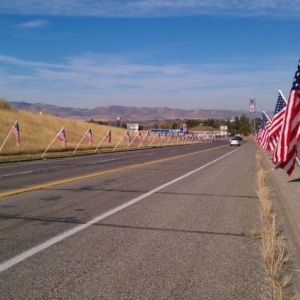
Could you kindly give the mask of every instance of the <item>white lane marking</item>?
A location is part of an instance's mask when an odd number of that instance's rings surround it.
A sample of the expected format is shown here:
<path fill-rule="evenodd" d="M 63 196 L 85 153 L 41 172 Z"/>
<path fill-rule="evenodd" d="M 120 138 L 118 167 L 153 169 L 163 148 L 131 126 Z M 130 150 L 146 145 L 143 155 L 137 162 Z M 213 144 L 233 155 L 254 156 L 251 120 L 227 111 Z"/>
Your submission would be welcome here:
<path fill-rule="evenodd" d="M 86 223 L 78 226 L 59 235 L 50 239 L 45 242 L 26 251 L 0 264 L 0 273 L 23 261 L 32 256 L 56 244 L 77 233 L 102 220 L 130 206 L 159 191 L 199 171 L 216 162 L 241 149 L 242 147 L 236 149 L 210 162 L 179 177 L 156 188 L 148 192 L 125 203 L 109 211 L 98 216 Z"/>
<path fill-rule="evenodd" d="M 34 172 L 35 171 L 27 171 L 25 172 L 16 173 L 8 174 L 0 175 L 0 179 L 2 177 L 8 177 L 18 175 L 30 174 Z"/>
<path fill-rule="evenodd" d="M 97 161 L 97 165 L 98 163 L 109 162 L 118 160 L 116 159 L 108 159 L 106 160 L 102 160 L 98 162 Z M 93 163 L 91 164 L 96 164 L 94 163 Z"/>

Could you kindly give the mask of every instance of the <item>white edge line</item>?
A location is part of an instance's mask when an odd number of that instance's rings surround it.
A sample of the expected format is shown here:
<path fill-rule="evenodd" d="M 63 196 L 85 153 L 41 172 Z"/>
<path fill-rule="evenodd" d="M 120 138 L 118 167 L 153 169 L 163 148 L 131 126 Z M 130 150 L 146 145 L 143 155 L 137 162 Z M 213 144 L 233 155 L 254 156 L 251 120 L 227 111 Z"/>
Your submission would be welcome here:
<path fill-rule="evenodd" d="M 9 177 L 17 175 L 21 175 L 30 174 L 34 172 L 35 171 L 25 171 L 27 172 L 14 173 L 8 174 L 0 175 L 0 179 L 2 177 Z"/>
<path fill-rule="evenodd" d="M 195 173 L 220 160 L 242 148 L 238 148 L 206 164 L 177 178 L 158 187 L 148 192 L 125 203 L 109 211 L 98 216 L 84 224 L 80 225 L 57 236 L 50 239 L 45 242 L 30 249 L 0 264 L 0 273 L 23 261 L 32 256 L 44 250 L 77 233 L 98 222 L 134 204 L 164 188 L 177 182 Z"/>

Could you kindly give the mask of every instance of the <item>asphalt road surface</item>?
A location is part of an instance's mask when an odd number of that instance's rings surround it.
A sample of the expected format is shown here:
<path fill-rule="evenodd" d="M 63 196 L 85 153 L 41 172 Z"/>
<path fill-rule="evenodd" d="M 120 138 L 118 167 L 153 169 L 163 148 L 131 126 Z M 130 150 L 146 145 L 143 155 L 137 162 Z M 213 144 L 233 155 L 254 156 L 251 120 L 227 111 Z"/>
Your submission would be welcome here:
<path fill-rule="evenodd" d="M 260 299 L 264 285 L 264 271 L 260 248 L 260 240 L 252 239 L 250 230 L 260 227 L 255 181 L 256 172 L 255 147 L 251 142 L 235 148 L 221 141 L 216 143 L 137 151 L 62 159 L 0 165 L 0 256 L 0 299 L 180 299 Z M 52 185 L 46 183 L 54 181 Z"/>

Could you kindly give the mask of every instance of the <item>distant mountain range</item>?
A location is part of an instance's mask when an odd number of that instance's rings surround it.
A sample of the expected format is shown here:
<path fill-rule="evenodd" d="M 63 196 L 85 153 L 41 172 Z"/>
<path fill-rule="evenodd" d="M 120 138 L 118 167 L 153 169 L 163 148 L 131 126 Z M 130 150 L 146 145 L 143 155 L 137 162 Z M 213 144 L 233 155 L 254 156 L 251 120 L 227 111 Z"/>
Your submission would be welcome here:
<path fill-rule="evenodd" d="M 37 103 L 15 102 L 9 102 L 12 106 L 18 109 L 23 110 L 46 113 L 56 116 L 87 120 L 93 119 L 96 121 L 115 121 L 119 115 L 121 118 L 122 122 L 133 122 L 153 120 L 164 120 L 187 119 L 205 119 L 209 118 L 216 119 L 229 119 L 233 117 L 243 115 L 248 115 L 248 112 L 244 111 L 220 110 L 197 109 L 193 110 L 179 109 L 164 107 L 134 107 L 118 106 L 114 105 L 106 107 L 96 107 L 92 109 L 83 109 L 67 107 L 63 107 L 52 105 Z"/>

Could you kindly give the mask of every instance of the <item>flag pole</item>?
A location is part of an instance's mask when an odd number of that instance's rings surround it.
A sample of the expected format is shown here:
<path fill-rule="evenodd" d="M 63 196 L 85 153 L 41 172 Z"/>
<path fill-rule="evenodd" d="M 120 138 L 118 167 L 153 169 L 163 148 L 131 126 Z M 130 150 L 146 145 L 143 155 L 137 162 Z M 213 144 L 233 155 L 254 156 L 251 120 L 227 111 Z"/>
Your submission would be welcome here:
<path fill-rule="evenodd" d="M 18 121 L 17 120 L 11 128 L 9 132 L 2 145 L 0 149 L 0 153 L 2 149 L 8 138 L 12 131 L 12 130 Z"/>
<path fill-rule="evenodd" d="M 106 137 L 107 139 L 108 134 L 110 130 L 106 133 L 106 134 L 101 140 L 97 146 L 94 152 L 95 153 L 98 149 L 104 140 Z"/>
<path fill-rule="evenodd" d="M 141 135 L 142 141 L 140 142 L 139 140 L 139 144 L 138 148 L 139 150 L 142 145 L 144 141 L 144 138 L 142 137 L 142 133 Z M 140 132 L 139 131 L 139 133 L 140 133 Z"/>
<path fill-rule="evenodd" d="M 77 145 L 72 155 L 74 155 L 77 149 L 81 143 L 89 129 L 84 133 L 84 134 L 80 141 Z"/>
<path fill-rule="evenodd" d="M 104 140 L 107 136 L 105 135 L 101 140 L 99 144 L 97 146 L 94 152 L 95 153 L 98 149 Z"/>
<path fill-rule="evenodd" d="M 122 137 L 113 149 L 112 151 L 114 151 L 123 139 L 124 139 L 125 135 L 123 136 Z"/>
<path fill-rule="evenodd" d="M 157 132 L 150 144 L 149 146 L 150 148 L 153 142 L 156 138 L 156 137 L 158 134 L 158 132 Z"/>
<path fill-rule="evenodd" d="M 163 145 L 166 146 L 171 137 L 171 134 L 167 139 L 166 143 Z"/>
<path fill-rule="evenodd" d="M 128 149 L 136 138 L 139 133 L 139 131 L 136 135 L 131 141 L 127 147 L 127 149 Z"/>
<path fill-rule="evenodd" d="M 52 144 L 55 140 L 57 138 L 58 134 L 56 134 L 56 135 L 49 145 L 48 146 L 44 152 L 41 157 L 43 157 Z M 60 133 L 64 128 L 64 127 L 58 132 Z"/>
<path fill-rule="evenodd" d="M 264 115 L 265 115 L 271 124 L 272 121 L 265 111 L 263 111 Z"/>

